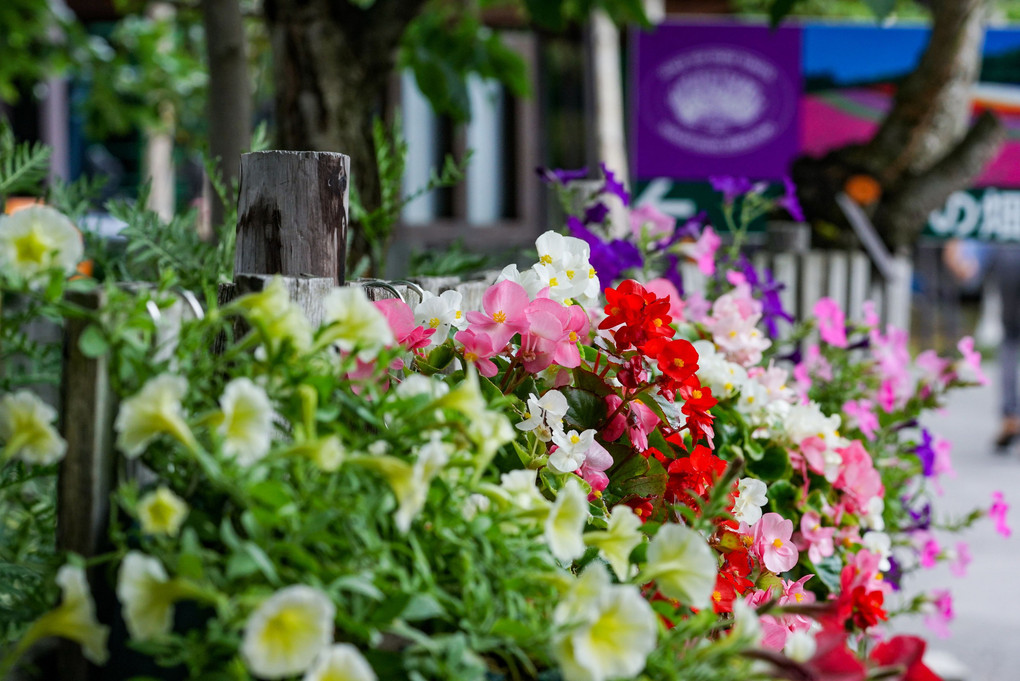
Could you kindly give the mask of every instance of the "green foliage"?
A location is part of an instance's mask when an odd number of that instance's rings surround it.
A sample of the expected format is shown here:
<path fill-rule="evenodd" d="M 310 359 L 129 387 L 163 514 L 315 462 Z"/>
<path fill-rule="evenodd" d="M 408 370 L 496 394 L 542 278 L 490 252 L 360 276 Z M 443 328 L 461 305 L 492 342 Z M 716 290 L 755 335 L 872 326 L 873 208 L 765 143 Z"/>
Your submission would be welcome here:
<path fill-rule="evenodd" d="M 8 196 L 23 192 L 34 192 L 47 175 L 49 168 L 50 149 L 42 144 L 18 143 L 9 125 L 0 117 L 0 209 Z"/>
<path fill-rule="evenodd" d="M 404 197 L 403 192 L 403 179 L 408 147 L 400 131 L 400 120 L 396 121 L 392 130 L 388 131 L 381 119 L 375 119 L 373 128 L 374 146 L 376 153 L 376 161 L 380 176 L 381 200 L 380 205 L 371 210 L 363 204 L 353 183 L 350 190 L 350 220 L 358 225 L 370 250 L 356 262 L 347 262 L 348 279 L 356 278 L 368 272 L 381 272 L 394 230 L 405 205 L 431 191 L 459 183 L 464 177 L 466 167 L 470 160 L 470 152 L 459 164 L 451 154 L 447 156 L 440 172 L 433 170 L 427 184 Z"/>
<path fill-rule="evenodd" d="M 465 247 L 462 240 L 458 239 L 448 246 L 442 249 L 431 249 L 412 252 L 409 270 L 409 276 L 460 276 L 486 269 L 493 259 L 487 255 L 473 252 Z"/>

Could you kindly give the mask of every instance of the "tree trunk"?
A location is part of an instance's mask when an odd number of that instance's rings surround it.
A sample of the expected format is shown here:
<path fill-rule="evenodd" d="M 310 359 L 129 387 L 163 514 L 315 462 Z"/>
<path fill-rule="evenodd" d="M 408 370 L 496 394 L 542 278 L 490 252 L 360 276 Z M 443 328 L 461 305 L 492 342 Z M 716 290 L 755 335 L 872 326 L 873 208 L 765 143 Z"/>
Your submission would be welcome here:
<path fill-rule="evenodd" d="M 206 48 L 209 67 L 208 109 L 210 152 L 223 183 L 229 188 L 237 181 L 241 154 L 248 150 L 251 140 L 251 117 L 252 99 L 246 54 L 246 39 L 239 0 L 202 0 L 203 19 L 206 36 Z M 225 208 L 215 192 L 207 191 L 210 201 L 211 238 L 216 239 L 219 229 L 234 227 L 223 225 Z"/>
<path fill-rule="evenodd" d="M 396 63 L 397 49 L 407 24 L 418 14 L 426 0 L 379 0 L 364 10 L 347 1 L 310 0 L 266 0 L 264 8 L 273 56 L 278 148 L 287 150 L 338 151 L 351 158 L 351 178 L 362 205 L 370 210 L 380 204 L 380 184 L 372 133 L 374 118 L 385 114 L 385 95 Z M 350 259 L 355 262 L 369 250 L 361 230 L 353 224 L 349 236 Z"/>
<path fill-rule="evenodd" d="M 791 171 L 803 205 L 810 219 L 846 226 L 846 220 L 833 199 L 853 175 L 871 176 L 880 188 L 880 198 L 867 208 L 876 228 L 887 243 L 897 247 L 911 245 L 922 231 L 928 214 L 943 204 L 950 194 L 973 181 L 995 154 L 1003 138 L 1002 127 L 992 115 L 986 115 L 968 131 L 971 109 L 970 92 L 980 70 L 987 0 L 934 0 L 932 34 L 918 66 L 899 86 L 892 107 L 870 142 L 833 150 L 821 159 L 802 157 L 795 162 Z"/>

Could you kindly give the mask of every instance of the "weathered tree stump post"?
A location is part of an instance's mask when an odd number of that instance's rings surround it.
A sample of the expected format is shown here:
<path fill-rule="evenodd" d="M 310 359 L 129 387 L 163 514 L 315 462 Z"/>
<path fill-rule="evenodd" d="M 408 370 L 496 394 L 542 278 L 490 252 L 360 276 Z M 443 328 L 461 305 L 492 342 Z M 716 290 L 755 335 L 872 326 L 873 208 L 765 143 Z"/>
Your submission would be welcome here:
<path fill-rule="evenodd" d="M 235 274 L 252 274 L 318 277 L 329 277 L 338 285 L 344 284 L 348 215 L 350 158 L 344 154 L 327 152 L 267 151 L 243 154 L 241 164 L 235 266 Z"/>

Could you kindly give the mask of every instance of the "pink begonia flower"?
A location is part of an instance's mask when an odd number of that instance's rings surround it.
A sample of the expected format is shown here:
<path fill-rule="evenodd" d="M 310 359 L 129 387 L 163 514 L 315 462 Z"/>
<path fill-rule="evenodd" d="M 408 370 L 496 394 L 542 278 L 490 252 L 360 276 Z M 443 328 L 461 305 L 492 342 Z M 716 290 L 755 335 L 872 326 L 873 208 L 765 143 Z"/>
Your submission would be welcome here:
<path fill-rule="evenodd" d="M 524 287 L 517 283 L 509 280 L 504 280 L 490 287 L 484 294 L 482 303 L 484 312 L 470 311 L 465 315 L 475 333 L 483 333 L 492 337 L 492 346 L 501 350 L 516 333 L 524 333 L 528 326 L 525 312 L 530 303 L 530 299 Z"/>
<path fill-rule="evenodd" d="M 430 344 L 431 336 L 437 331 L 432 328 L 427 329 L 423 326 L 415 324 L 414 313 L 406 303 L 396 298 L 375 301 L 374 304 L 385 317 L 394 337 L 399 344 L 411 351 L 426 347 Z"/>
<path fill-rule="evenodd" d="M 828 297 L 824 297 L 817 301 L 813 309 L 813 314 L 817 318 L 819 333 L 823 341 L 837 347 L 843 348 L 847 347 L 847 342 L 844 312 L 836 301 Z"/>
<path fill-rule="evenodd" d="M 861 399 L 856 401 L 847 401 L 842 406 L 842 411 L 848 416 L 848 423 L 850 427 L 854 427 L 861 431 L 868 440 L 873 440 L 879 428 L 879 420 L 873 410 L 874 406 L 871 400 L 865 399 Z"/>
<path fill-rule="evenodd" d="M 775 573 L 781 573 L 791 569 L 796 565 L 799 558 L 799 553 L 795 545 L 791 540 L 793 529 L 793 520 L 785 519 L 777 513 L 771 512 L 763 515 L 760 521 L 753 527 L 753 551 L 766 568 Z"/>
<path fill-rule="evenodd" d="M 465 360 L 475 364 L 480 375 L 491 378 L 499 372 L 496 364 L 489 359 L 497 353 L 503 346 L 494 349 L 492 336 L 478 332 L 473 327 L 456 333 L 454 338 L 463 345 Z"/>
<path fill-rule="evenodd" d="M 608 485 L 609 480 L 605 472 L 614 462 L 610 453 L 595 440 L 591 447 L 586 451 L 584 464 L 575 472 L 591 486 L 592 491 L 588 498 L 592 501 L 598 498 Z"/>
<path fill-rule="evenodd" d="M 565 368 L 574 368 L 580 365 L 580 353 L 577 345 L 579 341 L 587 339 L 589 328 L 589 318 L 583 307 L 576 305 L 572 305 L 565 308 L 568 314 L 567 321 L 564 327 L 567 337 L 557 345 L 553 359 L 553 363 Z"/>
<path fill-rule="evenodd" d="M 569 341 L 569 332 L 566 327 L 570 320 L 570 314 L 565 305 L 547 298 L 537 298 L 528 305 L 525 314 L 528 325 L 526 332 L 522 336 L 522 341 L 520 353 L 524 367 L 529 373 L 538 373 L 551 365 L 562 342 Z"/>
<path fill-rule="evenodd" d="M 955 552 L 956 556 L 950 563 L 949 567 L 952 574 L 957 577 L 965 577 L 967 568 L 972 561 L 972 557 L 967 543 L 962 541 L 957 543 Z"/>
<path fill-rule="evenodd" d="M 988 380 L 981 368 L 981 354 L 974 350 L 974 339 L 967 335 L 958 342 L 957 347 L 963 357 L 962 362 L 964 366 L 957 365 L 957 373 L 963 380 L 981 385 L 987 384 Z"/>
<path fill-rule="evenodd" d="M 663 278 L 658 278 L 650 281 L 644 285 L 646 290 L 652 293 L 658 298 L 668 298 L 670 305 L 669 315 L 671 316 L 674 322 L 680 322 L 684 320 L 684 313 L 685 303 L 674 284 L 668 280 Z"/>
<path fill-rule="evenodd" d="M 929 606 L 933 608 L 924 619 L 924 624 L 937 636 L 944 639 L 950 637 L 950 631 L 948 625 L 954 618 L 953 604 L 951 593 L 947 590 L 934 590 L 930 595 L 934 598 Z"/>
<path fill-rule="evenodd" d="M 655 240 L 672 235 L 676 227 L 676 219 L 660 211 L 651 203 L 646 203 L 630 211 L 630 225 L 632 233 L 639 242 L 643 231 L 647 231 L 650 238 Z"/>
<path fill-rule="evenodd" d="M 825 453 L 828 449 L 824 440 L 815 436 L 811 436 L 801 441 L 800 446 L 800 453 L 812 471 L 820 475 L 824 475 L 826 463 L 825 458 Z"/>
<path fill-rule="evenodd" d="M 633 446 L 640 452 L 648 450 L 648 436 L 655 428 L 660 420 L 652 410 L 638 400 L 633 400 L 626 407 L 615 415 L 611 422 L 603 431 L 602 435 L 608 441 L 612 442 L 619 438 L 626 430 Z M 617 410 L 622 402 L 622 398 L 615 394 L 610 394 L 605 397 L 608 413 L 612 413 Z"/>
<path fill-rule="evenodd" d="M 842 466 L 839 474 L 833 486 L 844 491 L 848 504 L 848 510 L 854 514 L 866 513 L 871 499 L 884 495 L 884 488 L 879 472 L 874 468 L 874 464 L 870 455 L 859 440 L 854 440 L 848 446 L 836 449 L 842 458 Z"/>
<path fill-rule="evenodd" d="M 939 556 L 941 553 L 941 547 L 936 538 L 929 533 L 922 532 L 917 534 L 922 542 L 919 554 L 919 564 L 924 568 L 929 569 L 934 568 L 937 564 Z"/>
<path fill-rule="evenodd" d="M 783 594 L 779 600 L 779 606 L 810 604 L 816 601 L 815 593 L 804 590 L 804 584 L 815 575 L 808 574 L 795 581 L 783 580 Z M 805 615 L 786 615 L 783 619 L 791 631 L 806 630 L 813 626 L 813 619 Z"/>
<path fill-rule="evenodd" d="M 806 511 L 802 517 L 800 526 L 802 542 L 799 546 L 802 550 L 807 547 L 809 559 L 814 563 L 834 554 L 833 536 L 836 531 L 836 527 L 821 527 L 821 516 L 816 511 Z"/>
<path fill-rule="evenodd" d="M 1010 506 L 1005 502 L 1003 494 L 999 490 L 992 493 L 993 502 L 987 514 L 994 520 L 996 527 L 996 531 L 1004 537 L 1009 538 L 1012 532 L 1007 522 L 1007 514 Z"/>
<path fill-rule="evenodd" d="M 892 583 L 881 576 L 880 566 L 882 562 L 882 556 L 871 552 L 866 549 L 860 549 L 848 562 L 843 569 L 853 576 L 844 587 L 844 591 L 851 591 L 858 586 L 864 586 L 866 591 L 880 590 L 887 598 L 892 590 Z"/>
<path fill-rule="evenodd" d="M 682 250 L 686 256 L 694 261 L 701 272 L 708 276 L 713 276 L 716 270 L 715 257 L 717 251 L 722 241 L 710 226 L 706 226 L 697 240 L 693 243 L 686 243 L 681 245 Z"/>

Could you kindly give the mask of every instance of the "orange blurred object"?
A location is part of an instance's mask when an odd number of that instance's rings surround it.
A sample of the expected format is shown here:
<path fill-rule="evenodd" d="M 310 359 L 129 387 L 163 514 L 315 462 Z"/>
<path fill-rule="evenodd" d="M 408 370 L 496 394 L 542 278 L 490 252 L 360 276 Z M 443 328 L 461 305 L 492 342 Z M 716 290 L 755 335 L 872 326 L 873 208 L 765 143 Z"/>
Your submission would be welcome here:
<path fill-rule="evenodd" d="M 87 259 L 80 262 L 77 266 L 77 273 L 71 277 L 71 280 L 82 278 L 91 278 L 93 275 L 94 263 L 92 259 Z"/>
<path fill-rule="evenodd" d="M 18 211 L 29 207 L 33 205 L 42 205 L 43 203 L 42 199 L 35 197 L 11 197 L 6 200 L 5 211 L 6 214 L 12 214 Z"/>
<path fill-rule="evenodd" d="M 877 180 L 869 175 L 861 174 L 857 174 L 848 178 L 844 186 L 844 191 L 853 201 L 862 206 L 870 206 L 878 201 L 881 196 L 882 192 L 881 186 Z"/>

